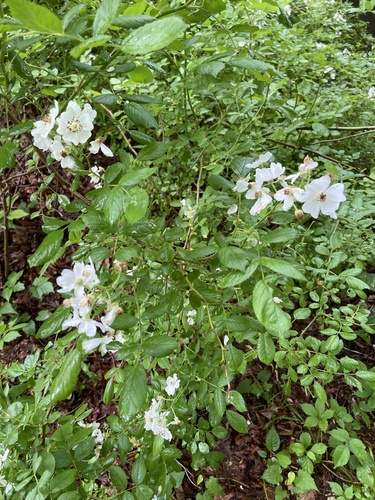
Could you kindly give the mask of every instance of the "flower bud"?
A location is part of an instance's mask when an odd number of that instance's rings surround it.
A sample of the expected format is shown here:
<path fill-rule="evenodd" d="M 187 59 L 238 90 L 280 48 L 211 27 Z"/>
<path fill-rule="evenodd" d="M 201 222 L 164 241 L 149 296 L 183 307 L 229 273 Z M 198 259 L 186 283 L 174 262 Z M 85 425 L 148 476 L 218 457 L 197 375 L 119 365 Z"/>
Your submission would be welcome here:
<path fill-rule="evenodd" d="M 305 214 L 304 213 L 302 210 L 296 210 L 295 212 L 295 216 L 297 220 L 301 220 L 303 219 Z"/>

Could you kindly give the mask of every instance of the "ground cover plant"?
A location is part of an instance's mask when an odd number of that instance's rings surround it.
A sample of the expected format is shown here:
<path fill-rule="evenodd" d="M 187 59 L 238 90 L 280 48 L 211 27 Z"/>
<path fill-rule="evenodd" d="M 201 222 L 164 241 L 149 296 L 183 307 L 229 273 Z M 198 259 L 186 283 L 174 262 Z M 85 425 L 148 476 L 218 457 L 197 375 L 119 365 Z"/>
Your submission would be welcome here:
<path fill-rule="evenodd" d="M 373 143 L 375 102 L 373 41 L 359 15 L 372 9 L 372 2 L 361 2 L 359 7 L 336 1 L 213 0 L 137 1 L 108 0 L 76 2 L 10 0 L 0 5 L 0 80 L 3 115 L 0 134 L 2 237 L 3 244 L 0 340 L 1 403 L 0 428 L 0 497 L 14 499 L 201 499 L 228 498 L 371 499 L 375 498 L 374 370 L 374 190 Z"/>

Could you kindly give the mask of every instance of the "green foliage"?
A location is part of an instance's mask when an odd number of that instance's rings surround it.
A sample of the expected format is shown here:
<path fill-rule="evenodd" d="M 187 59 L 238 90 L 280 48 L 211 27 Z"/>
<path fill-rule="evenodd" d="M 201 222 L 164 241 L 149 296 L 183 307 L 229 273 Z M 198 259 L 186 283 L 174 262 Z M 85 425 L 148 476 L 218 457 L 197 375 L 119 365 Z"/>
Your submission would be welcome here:
<path fill-rule="evenodd" d="M 353 345 L 371 346 L 375 323 L 367 292 L 374 289 L 373 124 L 374 96 L 368 87 L 375 56 L 354 8 L 329 2 L 292 2 L 290 14 L 285 2 L 206 1 L 172 2 L 38 2 L 10 0 L 0 8 L 0 83 L 5 119 L 0 135 L 0 162 L 4 240 L 26 220 L 38 219 L 44 233 L 27 261 L 35 276 L 23 284 L 24 271 L 11 262 L 5 244 L 0 349 L 20 338 L 33 339 L 33 349 L 24 360 L 5 360 L 0 367 L 4 383 L 0 393 L 0 483 L 6 498 L 71 500 L 80 498 L 169 499 L 181 485 L 186 471 L 179 460 L 184 452 L 191 457 L 191 469 L 197 472 L 197 499 L 226 494 L 216 476 L 202 474 L 215 469 L 225 457 L 216 446 L 231 433 L 249 434 L 254 400 L 267 404 L 270 417 L 258 459 L 264 461 L 262 480 L 273 487 L 277 500 L 321 488 L 321 465 L 332 470 L 330 487 L 337 498 L 375 498 L 374 459 L 362 432 L 373 424 L 375 373 L 366 359 L 353 352 Z M 346 201 L 317 216 L 295 195 L 290 210 L 274 193 L 305 186 L 328 173 L 345 192 Z M 252 192 L 259 155 L 269 150 L 285 170 Z M 66 127 L 77 141 L 63 139 L 63 152 L 43 140 L 64 136 L 63 121 L 73 102 L 83 114 L 89 105 L 94 122 L 85 141 L 79 135 L 92 118 L 69 117 Z M 18 298 L 29 284 L 34 303 L 59 289 L 61 306 L 20 313 Z M 39 183 L 26 202 L 14 185 L 21 156 L 25 175 L 35 176 Z M 110 410 L 100 425 L 89 396 L 92 386 Z M 283 418 L 299 421 L 289 445 L 278 426 Z M 345 404 L 331 397 L 338 381 L 350 395 Z M 35 150 L 39 130 L 51 124 L 51 128 Z M 54 265 L 61 269 L 61 257 L 72 264 L 58 277 Z M 101 371 L 95 363 L 111 359 L 110 369 Z M 294 394 L 304 394 L 296 405 L 288 405 Z M 102 477 L 110 477 L 110 490 L 99 481 Z M 309 170 L 310 157 L 319 164 Z M 283 185 L 292 174 L 291 187 Z"/>

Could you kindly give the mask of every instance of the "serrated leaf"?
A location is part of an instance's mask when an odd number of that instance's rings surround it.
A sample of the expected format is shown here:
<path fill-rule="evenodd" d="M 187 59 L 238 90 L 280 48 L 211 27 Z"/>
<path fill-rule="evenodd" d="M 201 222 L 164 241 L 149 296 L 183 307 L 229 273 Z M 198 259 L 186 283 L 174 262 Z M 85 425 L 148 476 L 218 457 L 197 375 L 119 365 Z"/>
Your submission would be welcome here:
<path fill-rule="evenodd" d="M 122 16 L 117 16 L 113 21 L 113 25 L 121 27 L 125 29 L 135 29 L 143 26 L 146 24 L 154 22 L 156 18 L 151 16 L 135 14 L 136 15 Z"/>
<path fill-rule="evenodd" d="M 299 470 L 297 476 L 294 480 L 294 484 L 296 488 L 296 492 L 299 493 L 306 493 L 311 490 L 319 491 L 314 480 L 309 473 L 303 470 Z"/>
<path fill-rule="evenodd" d="M 126 202 L 125 215 L 126 219 L 129 224 L 133 224 L 137 222 L 145 216 L 148 208 L 149 198 L 147 192 L 143 189 L 135 187 L 128 191 L 127 201 Z"/>
<path fill-rule="evenodd" d="M 305 276 L 293 265 L 287 262 L 280 259 L 271 258 L 267 257 L 260 257 L 260 264 L 282 275 L 298 280 L 302 281 L 306 281 Z"/>
<path fill-rule="evenodd" d="M 246 434 L 248 433 L 248 425 L 246 419 L 241 415 L 231 410 L 226 410 L 226 417 L 229 424 L 234 430 L 241 433 Z"/>
<path fill-rule="evenodd" d="M 334 450 L 332 456 L 334 464 L 334 468 L 341 467 L 347 464 L 349 460 L 350 456 L 350 451 L 348 446 L 344 445 L 338 445 Z"/>
<path fill-rule="evenodd" d="M 346 279 L 346 282 L 350 288 L 362 290 L 364 289 L 368 289 L 369 287 L 369 285 L 363 281 L 355 277 L 350 277 L 349 275 Z"/>
<path fill-rule="evenodd" d="M 253 275 L 257 268 L 259 264 L 258 260 L 252 261 L 245 271 L 234 271 L 230 272 L 220 280 L 219 285 L 220 288 L 229 288 L 240 284 L 248 279 Z"/>
<path fill-rule="evenodd" d="M 148 128 L 153 128 L 157 129 L 159 126 L 153 115 L 143 106 L 141 104 L 130 102 L 125 105 L 125 111 L 130 120 L 137 126 L 142 126 Z"/>
<path fill-rule="evenodd" d="M 106 202 L 104 206 L 104 214 L 108 221 L 111 225 L 118 222 L 124 214 L 125 210 L 126 201 L 127 197 L 124 191 L 121 186 L 117 186 L 113 188 L 107 197 Z"/>
<path fill-rule="evenodd" d="M 274 342 L 272 338 L 268 333 L 263 333 L 265 334 L 260 334 L 258 339 L 257 346 L 257 351 L 259 360 L 264 363 L 268 365 L 274 360 L 275 354 L 275 347 Z"/>
<path fill-rule="evenodd" d="M 226 408 L 227 402 L 227 397 L 225 393 L 217 387 L 214 392 L 214 403 L 215 409 L 218 415 L 221 417 L 223 416 Z"/>
<path fill-rule="evenodd" d="M 145 25 L 133 31 L 123 42 L 121 48 L 125 53 L 133 55 L 144 55 L 154 51 L 157 51 L 166 47 L 170 44 L 184 32 L 187 27 L 186 23 L 180 18 L 176 16 L 169 16 Z"/>
<path fill-rule="evenodd" d="M 297 238 L 298 233 L 295 229 L 283 227 L 278 227 L 262 237 L 261 242 L 262 245 L 267 245 L 273 243 L 279 243 L 290 242 Z"/>
<path fill-rule="evenodd" d="M 148 355 L 158 357 L 164 357 L 169 355 L 173 353 L 178 347 L 178 343 L 172 338 L 165 335 L 155 335 L 147 339 L 143 342 L 142 347 L 143 349 Z"/>
<path fill-rule="evenodd" d="M 109 468 L 109 472 L 112 484 L 121 491 L 126 490 L 128 482 L 128 479 L 124 471 L 121 467 L 114 465 Z"/>
<path fill-rule="evenodd" d="M 167 143 L 161 142 L 155 142 L 147 145 L 138 153 L 137 158 L 138 161 L 149 161 L 157 159 L 162 157 L 166 154 L 168 147 Z"/>
<path fill-rule="evenodd" d="M 30 267 L 40 266 L 56 258 L 57 253 L 61 246 L 61 244 L 64 234 L 64 230 L 59 230 L 51 233 L 47 235 L 34 253 L 28 259 Z"/>
<path fill-rule="evenodd" d="M 126 421 L 142 410 L 143 410 L 146 402 L 147 394 L 147 377 L 144 368 L 140 365 L 133 366 L 129 365 L 122 371 L 123 381 L 119 388 L 120 399 L 119 400 L 119 411 L 121 418 Z"/>
<path fill-rule="evenodd" d="M 221 264 L 227 268 L 240 270 L 241 271 L 245 271 L 248 261 L 247 254 L 243 249 L 232 246 L 220 248 L 218 254 L 219 259 Z"/>
<path fill-rule="evenodd" d="M 279 465 L 277 464 L 270 464 L 266 469 L 262 475 L 261 478 L 266 481 L 270 484 L 278 484 L 282 482 L 283 478 L 281 474 L 281 469 Z"/>
<path fill-rule="evenodd" d="M 70 397 L 77 383 L 79 374 L 81 370 L 82 355 L 76 348 L 65 355 L 58 374 L 52 383 L 50 390 L 50 405 L 53 406 L 56 402 L 64 400 Z"/>
<path fill-rule="evenodd" d="M 137 184 L 141 181 L 146 179 L 153 174 L 156 170 L 156 168 L 142 168 L 140 169 L 136 169 L 129 172 L 122 176 L 118 183 L 119 185 L 128 187 Z"/>
<path fill-rule="evenodd" d="M 255 70 L 261 72 L 265 72 L 271 70 L 276 73 L 276 71 L 274 67 L 268 63 L 248 57 L 237 57 L 229 60 L 228 63 L 236 67 L 251 70 Z"/>
<path fill-rule="evenodd" d="M 93 35 L 95 36 L 104 33 L 108 29 L 115 17 L 118 9 L 121 3 L 121 0 L 103 0 L 97 9 L 93 24 Z"/>
<path fill-rule="evenodd" d="M 50 336 L 55 335 L 61 332 L 63 323 L 70 315 L 70 309 L 65 307 L 66 306 L 60 305 L 52 314 L 40 327 L 36 334 L 36 338 L 40 339 L 44 339 Z"/>
<path fill-rule="evenodd" d="M 107 106 L 113 106 L 117 104 L 118 97 L 116 95 L 112 94 L 103 94 L 101 95 L 95 96 L 92 98 L 92 102 L 106 105 Z M 76 61 L 72 61 L 73 64 Z"/>
<path fill-rule="evenodd" d="M 15 156 L 18 152 L 18 150 L 14 143 L 10 142 L 8 142 L 1 146 L 0 147 L 0 171 L 9 168 L 9 169 L 14 168 L 15 164 Z"/>
<path fill-rule="evenodd" d="M 278 434 L 275 428 L 271 427 L 266 436 L 266 446 L 269 451 L 271 451 L 275 452 L 279 449 L 280 445 L 280 439 Z"/>
<path fill-rule="evenodd" d="M 198 68 L 197 73 L 203 75 L 207 75 L 212 76 L 216 78 L 219 72 L 223 70 L 225 68 L 225 64 L 223 62 L 219 61 L 209 61 L 201 64 Z"/>
<path fill-rule="evenodd" d="M 47 34 L 63 34 L 64 32 L 62 24 L 59 18 L 52 12 L 45 7 L 26 0 L 8 0 L 7 2 L 13 18 L 14 18 L 23 24 L 29 30 Z"/>
<path fill-rule="evenodd" d="M 246 412 L 247 408 L 243 397 L 240 393 L 234 390 L 233 390 L 231 391 L 230 392 L 230 403 L 235 407 L 237 411 L 242 412 Z"/>
<path fill-rule="evenodd" d="M 289 331 L 291 327 L 291 320 L 289 315 L 283 311 L 279 304 L 275 303 L 273 295 L 273 289 L 267 284 L 265 280 L 261 280 L 255 285 L 253 295 L 253 306 L 255 314 L 257 318 L 265 328 L 276 335 L 285 333 Z"/>
<path fill-rule="evenodd" d="M 373 382 L 375 382 L 375 372 L 371 371 L 366 371 L 362 370 L 364 371 L 358 371 L 356 372 L 356 376 L 366 381 Z"/>
<path fill-rule="evenodd" d="M 93 37 L 92 37 L 85 40 L 70 50 L 70 53 L 71 57 L 76 58 L 80 57 L 86 50 L 90 49 L 95 47 L 102 46 L 108 41 L 112 38 L 108 35 L 98 35 Z"/>

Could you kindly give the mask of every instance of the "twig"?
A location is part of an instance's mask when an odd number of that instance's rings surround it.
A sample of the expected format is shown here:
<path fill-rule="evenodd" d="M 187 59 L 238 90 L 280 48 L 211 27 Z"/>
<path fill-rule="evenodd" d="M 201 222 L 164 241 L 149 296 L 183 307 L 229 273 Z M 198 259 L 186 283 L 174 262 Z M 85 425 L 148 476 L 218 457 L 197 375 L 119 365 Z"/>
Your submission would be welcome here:
<path fill-rule="evenodd" d="M 117 123 L 113 114 L 105 105 L 101 104 L 100 104 L 102 108 L 106 111 L 113 120 L 115 124 L 121 135 L 125 141 L 132 153 L 136 156 L 137 156 L 137 152 L 131 145 L 125 134 L 121 128 Z"/>

